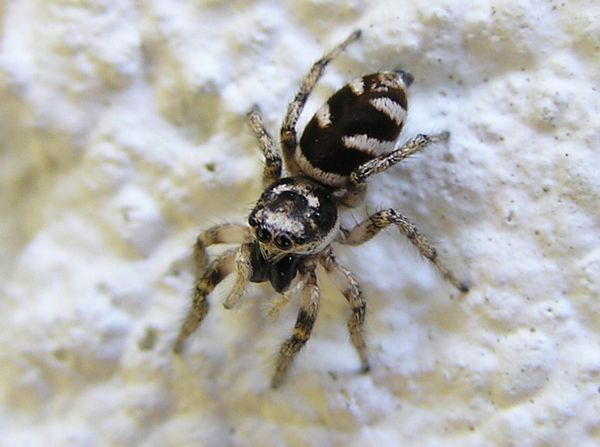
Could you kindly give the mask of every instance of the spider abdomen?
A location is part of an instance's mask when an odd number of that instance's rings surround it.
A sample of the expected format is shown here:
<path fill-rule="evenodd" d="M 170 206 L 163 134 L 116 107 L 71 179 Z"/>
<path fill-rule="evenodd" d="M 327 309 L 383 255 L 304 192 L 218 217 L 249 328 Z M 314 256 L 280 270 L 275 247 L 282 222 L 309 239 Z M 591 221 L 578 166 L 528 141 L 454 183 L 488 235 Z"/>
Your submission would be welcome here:
<path fill-rule="evenodd" d="M 407 110 L 407 99 L 406 90 L 412 81 L 412 75 L 399 70 L 398 72 L 381 72 L 367 75 L 347 84 L 333 95 L 315 114 L 305 128 L 294 158 L 304 173 L 316 180 L 329 186 L 342 187 L 352 171 L 362 164 L 378 156 L 392 151 L 404 124 Z"/>

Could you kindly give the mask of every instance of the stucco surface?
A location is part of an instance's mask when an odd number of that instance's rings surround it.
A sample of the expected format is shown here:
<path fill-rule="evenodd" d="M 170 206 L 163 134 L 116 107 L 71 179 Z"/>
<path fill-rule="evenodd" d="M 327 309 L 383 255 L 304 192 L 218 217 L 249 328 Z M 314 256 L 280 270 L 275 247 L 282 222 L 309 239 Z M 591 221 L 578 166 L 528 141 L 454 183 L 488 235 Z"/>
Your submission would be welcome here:
<path fill-rule="evenodd" d="M 61 1 L 9 0 L 0 3 L 0 277 L 0 445 L 5 446 L 488 446 L 592 446 L 600 444 L 600 122 L 600 5 L 590 1 L 327 1 Z M 363 376 L 346 332 L 347 304 L 322 274 L 322 307 L 313 335 L 283 386 L 274 392 L 268 385 L 278 346 L 290 333 L 298 306 L 293 302 L 274 323 L 263 315 L 273 293 L 266 285 L 251 286 L 240 308 L 229 312 L 218 304 L 231 282 L 225 281 L 211 297 L 212 310 L 179 359 L 170 350 L 190 300 L 192 280 L 191 247 L 197 232 L 219 222 L 243 221 L 259 194 L 262 160 L 243 116 L 257 102 L 274 136 L 287 105 L 312 62 L 358 27 L 364 36 L 331 65 L 308 104 L 299 127 L 333 91 L 358 75 L 402 66 L 416 77 L 409 96 L 409 120 L 402 139 L 420 132 L 451 130 L 452 137 L 371 180 L 366 204 L 344 214 L 346 224 L 362 219 L 375 210 L 394 206 L 410 216 L 438 248 L 444 262 L 473 285 L 469 294 L 459 295 L 392 228 L 360 248 L 336 248 L 340 261 L 358 275 L 369 303 L 367 322 L 372 371 Z"/>

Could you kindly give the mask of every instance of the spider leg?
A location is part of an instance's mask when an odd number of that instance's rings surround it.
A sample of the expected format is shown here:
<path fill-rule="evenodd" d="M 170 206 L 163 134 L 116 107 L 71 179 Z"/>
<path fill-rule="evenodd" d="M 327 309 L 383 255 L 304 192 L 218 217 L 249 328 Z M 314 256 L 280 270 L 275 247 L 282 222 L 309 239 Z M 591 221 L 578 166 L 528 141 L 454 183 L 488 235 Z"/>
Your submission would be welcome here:
<path fill-rule="evenodd" d="M 288 290 L 276 296 L 268 306 L 266 311 L 266 315 L 269 319 L 274 320 L 278 317 L 281 311 L 292 299 L 298 292 L 300 288 L 304 286 L 302 280 L 295 280 L 289 288 Z"/>
<path fill-rule="evenodd" d="M 265 158 L 265 165 L 263 173 L 263 187 L 266 187 L 280 178 L 281 174 L 282 163 L 281 158 L 274 141 L 266 129 L 263 122 L 258 106 L 255 105 L 247 116 L 250 127 L 258 141 L 261 150 Z"/>
<path fill-rule="evenodd" d="M 236 306 L 244 292 L 252 274 L 252 267 L 250 254 L 252 249 L 252 243 L 244 243 L 239 249 L 235 257 L 235 267 L 236 275 L 234 283 L 230 292 L 223 302 L 225 308 L 230 309 Z"/>
<path fill-rule="evenodd" d="M 321 263 L 329 274 L 337 288 L 342 292 L 351 307 L 352 312 L 347 324 L 351 341 L 357 352 L 361 362 L 361 371 L 366 372 L 370 369 L 368 360 L 366 344 L 364 338 L 364 325 L 366 310 L 366 301 L 362 293 L 359 283 L 352 273 L 344 267 L 338 264 L 330 248 L 321 259 Z"/>
<path fill-rule="evenodd" d="M 214 226 L 200 233 L 194 243 L 193 256 L 195 263 L 195 285 L 192 300 L 192 306 L 181 328 L 173 350 L 178 353 L 182 351 L 184 342 L 197 328 L 207 314 L 209 306 L 206 298 L 223 279 L 233 271 L 235 257 L 238 249 L 227 250 L 211 263 L 207 269 L 208 259 L 206 247 L 217 244 L 226 243 L 243 243 L 249 236 L 249 229 L 244 225 L 227 223 Z"/>
<path fill-rule="evenodd" d="M 469 287 L 466 282 L 458 280 L 450 270 L 440 261 L 436 250 L 429 242 L 426 238 L 419 233 L 415 225 L 406 217 L 397 211 L 392 209 L 377 212 L 350 230 L 343 230 L 345 237 L 340 243 L 348 245 L 359 245 L 369 240 L 389 225 L 395 224 L 401 233 L 408 238 L 411 243 L 416 247 L 423 256 L 433 263 L 447 281 L 448 281 L 457 289 L 461 292 L 469 292 Z"/>
<path fill-rule="evenodd" d="M 366 181 L 370 176 L 384 171 L 408 157 L 424 149 L 430 144 L 447 140 L 450 135 L 448 131 L 430 135 L 420 134 L 407 141 L 404 145 L 388 154 L 381 155 L 361 165 L 352 172 L 349 177 L 346 193 L 341 199 L 343 204 L 349 206 L 355 206 L 364 195 L 366 187 Z"/>
<path fill-rule="evenodd" d="M 214 226 L 200 233 L 195 242 L 193 250 L 193 257 L 195 262 L 196 274 L 197 279 L 203 275 L 208 262 L 208 257 L 206 253 L 206 247 L 217 244 L 243 243 L 250 235 L 248 227 L 244 225 L 227 223 Z"/>
<path fill-rule="evenodd" d="M 290 103 L 284 118 L 280 132 L 280 140 L 284 157 L 286 164 L 292 175 L 298 175 L 301 171 L 297 165 L 293 158 L 297 143 L 297 137 L 295 127 L 299 117 L 305 105 L 307 99 L 316 84 L 322 75 L 326 66 L 346 48 L 350 44 L 359 38 L 361 34 L 361 30 L 356 30 L 328 53 L 316 62 L 313 65 L 308 73 L 302 81 L 299 89 L 294 98 Z"/>
<path fill-rule="evenodd" d="M 233 271 L 235 257 L 238 250 L 234 248 L 225 252 L 211 263 L 204 273 L 204 274 L 197 278 L 193 294 L 192 306 L 181 328 L 174 346 L 174 352 L 179 353 L 182 351 L 184 343 L 191 334 L 195 331 L 206 315 L 209 308 L 209 304 L 206 298 L 223 279 Z"/>
<path fill-rule="evenodd" d="M 276 389 L 284 380 L 295 356 L 310 337 L 313 326 L 317 316 L 320 296 L 320 291 L 317 283 L 316 266 L 311 266 L 302 279 L 304 283 L 302 294 L 300 307 L 294 328 L 292 336 L 281 345 L 274 374 L 272 378 L 271 386 Z"/>

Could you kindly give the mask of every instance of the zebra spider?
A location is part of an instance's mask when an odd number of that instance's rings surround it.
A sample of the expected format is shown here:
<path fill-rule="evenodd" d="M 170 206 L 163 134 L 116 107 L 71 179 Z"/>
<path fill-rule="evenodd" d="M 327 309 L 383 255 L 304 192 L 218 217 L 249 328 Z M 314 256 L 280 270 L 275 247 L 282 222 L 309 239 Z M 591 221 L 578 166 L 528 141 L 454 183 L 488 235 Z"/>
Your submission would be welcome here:
<path fill-rule="evenodd" d="M 387 169 L 430 144 L 448 139 L 449 132 L 429 135 L 418 135 L 396 150 L 395 144 L 403 126 L 407 110 L 406 92 L 413 79 L 408 72 L 400 70 L 374 73 L 352 81 L 334 94 L 315 114 L 307 125 L 298 144 L 295 127 L 307 99 L 328 64 L 362 34 L 357 31 L 315 63 L 303 80 L 295 97 L 288 107 L 280 132 L 281 150 L 289 176 L 281 178 L 282 160 L 274 141 L 265 128 L 257 106 L 248 113 L 248 121 L 266 160 L 263 176 L 264 191 L 248 217 L 248 225 L 228 224 L 213 226 L 199 235 L 194 246 L 196 277 L 192 306 L 181 328 L 174 347 L 174 352 L 181 352 L 185 341 L 196 329 L 206 315 L 209 307 L 207 297 L 228 274 L 235 273 L 234 285 L 224 301 L 225 308 L 232 308 L 240 301 L 248 282 L 269 282 L 279 295 L 272 305 L 270 312 L 274 316 L 288 301 L 293 291 L 301 291 L 300 308 L 292 335 L 281 345 L 271 385 L 276 388 L 284 380 L 294 357 L 309 339 L 318 311 L 320 295 L 316 272 L 319 263 L 329 273 L 351 307 L 351 315 L 347 323 L 351 341 L 357 351 L 363 372 L 369 370 L 363 327 L 367 302 L 354 275 L 335 260 L 332 243 L 359 245 L 374 237 L 379 231 L 392 224 L 461 292 L 468 292 L 467 284 L 460 281 L 439 261 L 436 251 L 405 216 L 393 209 L 378 211 L 351 229 L 341 228 L 338 218 L 338 208 L 356 206 L 366 191 L 366 179 Z M 241 244 L 226 251 L 208 265 L 205 249 L 211 244 Z"/>

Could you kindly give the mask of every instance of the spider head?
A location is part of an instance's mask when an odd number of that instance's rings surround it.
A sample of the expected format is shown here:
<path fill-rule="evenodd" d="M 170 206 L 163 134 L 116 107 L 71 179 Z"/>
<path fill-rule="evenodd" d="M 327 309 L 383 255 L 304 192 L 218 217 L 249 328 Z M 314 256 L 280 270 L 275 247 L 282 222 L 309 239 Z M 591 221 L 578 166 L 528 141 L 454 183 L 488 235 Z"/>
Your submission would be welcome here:
<path fill-rule="evenodd" d="M 305 254 L 317 253 L 330 243 L 334 236 L 337 225 L 337 208 L 335 200 L 329 190 L 319 184 L 307 179 L 299 177 L 288 177 L 279 180 L 268 187 L 263 193 L 249 216 L 248 220 L 253 236 L 259 244 L 261 250 L 267 259 L 274 259 L 288 253 Z"/>

